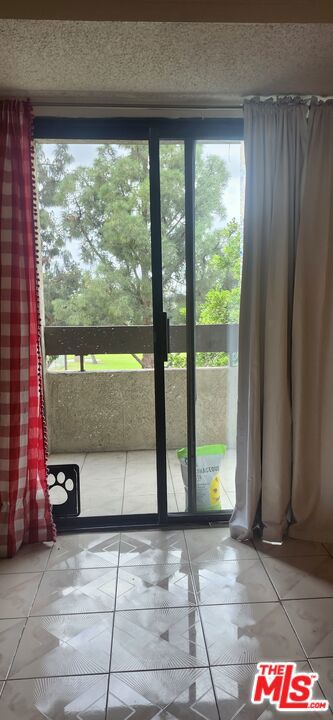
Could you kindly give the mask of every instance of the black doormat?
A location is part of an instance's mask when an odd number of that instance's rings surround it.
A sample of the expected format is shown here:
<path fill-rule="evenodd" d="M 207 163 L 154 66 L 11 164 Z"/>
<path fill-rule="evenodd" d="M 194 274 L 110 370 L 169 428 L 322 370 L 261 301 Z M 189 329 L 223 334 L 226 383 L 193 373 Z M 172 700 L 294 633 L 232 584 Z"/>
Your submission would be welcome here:
<path fill-rule="evenodd" d="M 58 464 L 56 465 L 47 465 L 48 477 L 48 484 L 50 501 L 52 506 L 52 513 L 54 518 L 71 518 L 78 517 L 81 511 L 80 502 L 80 473 L 78 464 Z"/>

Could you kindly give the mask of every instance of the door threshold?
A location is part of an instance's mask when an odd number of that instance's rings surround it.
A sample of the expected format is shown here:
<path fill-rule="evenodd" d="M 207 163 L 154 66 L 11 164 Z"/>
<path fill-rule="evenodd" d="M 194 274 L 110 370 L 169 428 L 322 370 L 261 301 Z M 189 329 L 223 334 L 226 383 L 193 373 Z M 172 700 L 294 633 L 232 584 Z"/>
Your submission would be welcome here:
<path fill-rule="evenodd" d="M 101 516 L 69 518 L 57 519 L 56 526 L 58 534 L 92 532 L 112 532 L 148 530 L 154 530 L 159 529 L 163 530 L 205 527 L 221 527 L 228 526 L 231 516 L 231 512 L 215 513 L 207 517 L 207 515 L 183 513 L 171 514 L 162 522 L 157 514 L 147 514 L 138 516 L 132 515 L 116 516 L 112 517 L 108 516 Z"/>

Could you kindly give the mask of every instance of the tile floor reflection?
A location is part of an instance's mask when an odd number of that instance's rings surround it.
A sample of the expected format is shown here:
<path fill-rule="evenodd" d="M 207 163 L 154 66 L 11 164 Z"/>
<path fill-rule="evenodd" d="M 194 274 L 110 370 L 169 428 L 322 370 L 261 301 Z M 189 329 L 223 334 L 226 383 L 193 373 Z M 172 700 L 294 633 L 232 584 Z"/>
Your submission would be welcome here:
<path fill-rule="evenodd" d="M 257 660 L 295 660 L 302 670 L 320 672 L 314 695 L 333 703 L 333 552 L 331 546 L 289 540 L 285 546 L 270 546 L 260 542 L 240 544 L 230 539 L 228 528 L 199 529 L 62 535 L 54 546 L 48 544 L 24 547 L 13 560 L 0 561 L 0 719 L 5 720 L 178 720 L 277 720 L 280 714 L 269 705 L 254 706 L 249 702 Z M 326 713 L 307 713 L 307 720 L 333 718 L 331 710 Z M 298 714 L 284 714 L 286 720 L 296 719 Z"/>

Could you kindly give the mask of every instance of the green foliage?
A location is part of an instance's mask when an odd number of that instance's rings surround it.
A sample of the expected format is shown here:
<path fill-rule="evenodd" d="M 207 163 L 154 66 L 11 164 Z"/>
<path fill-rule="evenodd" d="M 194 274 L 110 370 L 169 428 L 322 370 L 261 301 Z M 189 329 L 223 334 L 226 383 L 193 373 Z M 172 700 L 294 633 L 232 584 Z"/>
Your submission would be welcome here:
<path fill-rule="evenodd" d="M 196 361 L 196 367 L 205 367 L 210 366 L 217 367 L 226 366 L 230 364 L 229 358 L 229 354 L 225 352 L 202 352 L 197 354 Z"/>
<path fill-rule="evenodd" d="M 186 368 L 186 353 L 171 353 L 169 356 L 169 366 L 177 368 Z"/>
<path fill-rule="evenodd" d="M 241 234 L 239 225 L 233 219 L 221 232 L 221 251 L 219 255 L 213 256 L 210 262 L 218 272 L 218 277 L 214 286 L 207 293 L 200 310 L 199 324 L 223 324 L 238 323 L 239 319 L 240 291 L 241 265 Z M 228 353 L 223 352 L 219 353 L 198 353 L 197 360 L 198 366 L 221 366 L 229 364 L 230 360 Z M 231 359 L 235 362 L 235 358 Z"/>
<path fill-rule="evenodd" d="M 219 231 L 220 247 L 220 253 L 212 256 L 208 265 L 208 273 L 212 266 L 217 273 L 214 286 L 208 290 L 203 302 L 199 307 L 199 324 L 209 325 L 238 323 L 239 319 L 241 260 L 241 235 L 240 228 L 237 222 L 233 220 L 227 224 L 225 228 Z M 229 353 L 224 352 L 198 352 L 196 356 L 196 367 L 215 366 L 224 366 L 230 363 Z M 170 357 L 171 367 L 186 367 L 186 353 L 173 353 Z M 232 358 L 233 365 L 237 358 Z"/>
<path fill-rule="evenodd" d="M 196 367 L 219 366 L 224 366 L 229 364 L 229 357 L 228 353 L 223 352 L 217 353 L 211 352 L 209 353 L 197 352 L 195 361 Z M 176 368 L 186 368 L 186 353 L 172 353 L 169 357 L 169 363 L 171 367 Z"/>
<path fill-rule="evenodd" d="M 200 313 L 200 324 L 219 324 L 236 323 L 238 322 L 239 312 L 240 290 L 239 286 L 229 289 L 222 289 L 218 285 L 208 291 Z"/>
<path fill-rule="evenodd" d="M 38 185 L 40 206 L 40 224 L 44 278 L 45 313 L 47 324 L 71 325 L 152 324 L 152 304 L 148 149 L 146 143 L 137 142 L 119 145 L 108 144 L 100 145 L 93 163 L 84 167 L 75 166 L 67 144 L 57 144 L 51 162 L 41 146 L 37 146 Z M 196 290 L 197 322 L 206 324 L 237 322 L 239 301 L 240 255 L 240 233 L 236 222 L 230 223 L 222 230 L 217 228 L 225 218 L 223 196 L 229 177 L 224 161 L 216 155 L 205 155 L 202 145 L 198 142 L 196 154 Z M 161 204 L 164 304 L 172 323 L 183 323 L 185 318 L 185 245 L 184 166 L 183 144 L 161 143 Z M 222 353 L 198 353 L 198 364 L 225 364 L 228 358 Z M 170 359 L 173 366 L 182 368 L 184 361 L 183 354 L 173 354 Z"/>
<path fill-rule="evenodd" d="M 52 163 L 48 161 L 41 145 L 37 144 L 36 149 L 36 154 L 38 173 L 39 219 L 39 227 L 41 240 L 42 258 L 42 264 L 44 276 L 44 304 L 45 320 L 47 325 L 58 324 L 55 308 L 60 305 L 64 314 L 75 293 L 79 290 L 81 282 L 81 270 L 75 262 L 66 246 L 66 241 L 56 216 L 57 194 L 59 186 L 64 180 L 73 159 L 66 145 L 57 145 Z"/>

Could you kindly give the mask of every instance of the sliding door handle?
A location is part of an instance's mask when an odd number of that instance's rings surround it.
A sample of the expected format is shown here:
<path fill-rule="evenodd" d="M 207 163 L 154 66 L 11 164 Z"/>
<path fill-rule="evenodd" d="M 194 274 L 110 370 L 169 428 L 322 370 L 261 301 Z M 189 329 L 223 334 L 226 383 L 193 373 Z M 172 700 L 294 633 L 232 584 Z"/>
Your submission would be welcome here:
<path fill-rule="evenodd" d="M 163 311 L 161 319 L 163 343 L 163 360 L 167 362 L 170 349 L 170 326 L 169 319 L 166 312 Z"/>

